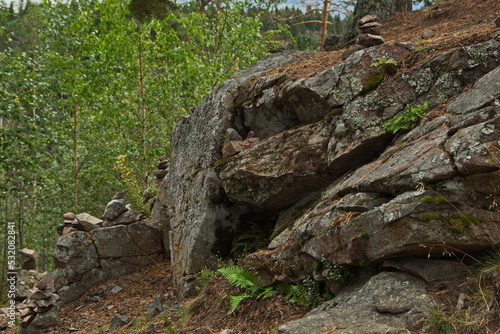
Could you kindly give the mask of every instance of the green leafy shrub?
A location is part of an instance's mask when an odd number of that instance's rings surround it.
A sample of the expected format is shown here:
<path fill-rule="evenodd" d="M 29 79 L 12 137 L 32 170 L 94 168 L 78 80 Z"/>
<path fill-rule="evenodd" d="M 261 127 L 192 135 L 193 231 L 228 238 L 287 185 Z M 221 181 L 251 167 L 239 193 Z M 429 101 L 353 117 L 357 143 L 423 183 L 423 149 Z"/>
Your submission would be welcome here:
<path fill-rule="evenodd" d="M 413 129 L 417 125 L 421 118 L 425 116 L 425 112 L 428 108 L 428 103 L 426 100 L 423 105 L 419 105 L 415 107 L 406 106 L 407 111 L 397 116 L 388 119 L 383 123 L 382 128 L 382 133 L 387 133 L 389 132 L 394 134 L 401 130 L 408 130 Z"/>

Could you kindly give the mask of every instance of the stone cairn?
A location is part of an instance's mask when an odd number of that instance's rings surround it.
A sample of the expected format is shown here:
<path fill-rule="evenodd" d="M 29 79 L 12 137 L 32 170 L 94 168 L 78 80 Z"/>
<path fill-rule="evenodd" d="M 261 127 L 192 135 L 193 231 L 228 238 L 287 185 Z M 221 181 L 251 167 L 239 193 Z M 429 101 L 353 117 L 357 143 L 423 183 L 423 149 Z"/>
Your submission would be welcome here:
<path fill-rule="evenodd" d="M 16 306 L 21 318 L 21 333 L 39 333 L 40 330 L 59 324 L 59 297 L 55 292 L 53 280 L 44 278 L 46 273 L 41 274 L 35 271 L 36 265 L 36 252 L 28 249 L 21 249 L 22 274 L 16 285 L 16 299 L 19 303 Z M 111 200 L 106 206 L 103 216 L 100 218 L 95 217 L 87 213 L 82 213 L 76 214 L 68 212 L 63 215 L 63 224 L 56 228 L 58 235 L 63 236 L 69 233 L 80 231 L 90 232 L 96 229 L 119 225 L 128 225 L 146 218 L 146 215 L 142 213 L 137 214 L 132 208 L 130 204 L 125 204 L 124 193 L 120 192 L 115 194 Z"/>
<path fill-rule="evenodd" d="M 384 39 L 380 36 L 382 24 L 376 21 L 379 19 L 374 15 L 366 15 L 358 21 L 358 27 L 361 33 L 357 36 L 356 41 L 357 47 L 351 48 L 345 51 L 342 55 L 342 60 L 346 60 L 349 56 L 356 52 L 368 47 L 384 44 Z"/>
<path fill-rule="evenodd" d="M 35 251 L 30 249 L 24 248 L 19 251 L 19 252 L 21 256 L 21 268 L 27 270 L 36 269 L 36 257 L 37 255 Z"/>
<path fill-rule="evenodd" d="M 380 36 L 382 24 L 376 21 L 379 19 L 374 15 L 366 15 L 358 21 L 358 27 L 361 33 L 357 36 L 356 43 L 357 44 L 364 47 L 369 47 L 384 44 L 384 39 Z"/>
<path fill-rule="evenodd" d="M 155 179 L 155 183 L 158 184 L 161 182 L 168 173 L 168 169 L 169 165 L 168 160 L 163 156 L 161 156 L 157 164 L 157 169 L 154 173 Z"/>
<path fill-rule="evenodd" d="M 17 269 L 17 276 L 15 296 L 16 308 L 20 317 L 21 333 L 39 333 L 41 329 L 56 325 L 59 321 L 58 311 L 60 306 L 58 304 L 59 296 L 54 292 L 53 287 L 40 279 L 48 273 L 41 272 L 35 268 L 25 269 Z M 29 253 L 28 257 L 36 256 L 36 252 L 26 249 L 20 250 L 21 258 L 26 257 L 25 253 Z M 31 263 L 30 266 L 34 262 L 28 261 L 22 264 Z"/>

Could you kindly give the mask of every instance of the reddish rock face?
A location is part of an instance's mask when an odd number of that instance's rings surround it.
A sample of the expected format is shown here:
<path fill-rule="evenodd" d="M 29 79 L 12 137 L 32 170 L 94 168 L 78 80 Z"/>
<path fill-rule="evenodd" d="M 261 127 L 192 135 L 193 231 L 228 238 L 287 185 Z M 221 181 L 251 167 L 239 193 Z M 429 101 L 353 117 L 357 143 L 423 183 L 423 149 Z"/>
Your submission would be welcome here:
<path fill-rule="evenodd" d="M 435 56 L 410 69 L 403 65 L 413 48 L 407 44 L 386 44 L 358 50 L 347 57 L 344 62 L 309 77 L 292 78 L 279 71 L 268 73 L 272 68 L 311 54 L 287 53 L 271 56 L 226 82 L 198 106 L 188 122 L 180 123 L 174 134 L 170 171 L 162 183 L 155 208 L 164 208 L 168 217 L 168 238 L 179 294 L 185 296 L 190 293 L 196 273 L 212 263 L 221 250 L 229 248 L 236 235 L 249 228 L 249 218 L 257 213 L 277 222 L 269 251 L 253 254 L 248 260 L 268 282 L 314 277 L 320 280 L 323 273 L 317 272 L 322 260 L 355 267 L 364 262 L 379 263 L 387 259 L 443 253 L 443 242 L 465 252 L 487 248 L 500 243 L 500 236 L 495 230 L 500 222 L 497 211 L 489 209 L 499 191 L 493 182 L 485 184 L 485 180 L 496 180 L 499 168 L 498 86 L 500 41 L 493 40 Z M 383 133 L 386 120 L 403 119 L 413 109 L 428 105 L 425 116 L 399 131 Z M 242 136 L 252 131 L 260 140 L 245 147 L 240 139 L 225 139 L 229 127 Z M 387 309 L 382 300 L 379 309 Z"/>

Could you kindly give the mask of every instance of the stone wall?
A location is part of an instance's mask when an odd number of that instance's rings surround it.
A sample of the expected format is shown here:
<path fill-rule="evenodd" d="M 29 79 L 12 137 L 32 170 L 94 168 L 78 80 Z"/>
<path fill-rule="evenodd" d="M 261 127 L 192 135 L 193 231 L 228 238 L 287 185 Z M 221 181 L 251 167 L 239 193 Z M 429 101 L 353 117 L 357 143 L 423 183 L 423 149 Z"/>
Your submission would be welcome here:
<path fill-rule="evenodd" d="M 36 333 L 40 330 L 58 324 L 59 320 L 58 313 L 60 306 L 74 301 L 81 297 L 90 287 L 104 280 L 115 278 L 143 267 L 163 262 L 166 255 L 163 243 L 161 229 L 150 224 L 143 220 L 118 223 L 118 215 L 114 221 L 108 220 L 109 227 L 102 227 L 103 221 L 87 214 L 81 214 L 72 216 L 65 214 L 64 234 L 58 238 L 54 255 L 56 269 L 40 278 L 33 287 L 28 288 L 23 295 L 28 298 L 18 305 L 22 318 L 21 328 L 23 333 Z M 123 210 L 124 214 L 130 216 L 130 210 Z M 86 224 L 90 221 L 94 221 L 90 226 Z"/>

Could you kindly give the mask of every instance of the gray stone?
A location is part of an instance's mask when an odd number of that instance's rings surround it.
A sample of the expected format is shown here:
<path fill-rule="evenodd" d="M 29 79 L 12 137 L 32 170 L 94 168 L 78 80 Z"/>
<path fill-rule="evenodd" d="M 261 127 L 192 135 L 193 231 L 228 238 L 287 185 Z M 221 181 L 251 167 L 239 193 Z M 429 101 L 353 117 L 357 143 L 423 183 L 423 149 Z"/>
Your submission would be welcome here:
<path fill-rule="evenodd" d="M 360 27 L 368 23 L 377 21 L 378 19 L 379 18 L 375 15 L 364 15 L 358 22 L 358 26 Z"/>
<path fill-rule="evenodd" d="M 81 274 L 98 266 L 98 256 L 94 245 L 88 233 L 80 231 L 77 231 L 58 238 L 56 245 L 56 250 L 54 256 L 55 263 L 57 268 L 69 268 L 66 272 L 69 280 L 77 279 Z"/>
<path fill-rule="evenodd" d="M 142 267 L 148 266 L 162 262 L 164 258 L 163 254 L 159 253 L 147 255 L 141 256 L 129 256 L 125 257 L 113 258 L 101 259 L 101 263 L 102 269 L 109 277 L 118 277 L 125 274 L 133 272 Z"/>
<path fill-rule="evenodd" d="M 117 217 L 111 221 L 105 221 L 104 224 L 105 227 L 120 225 L 127 225 L 136 222 L 137 213 L 133 210 L 130 208 L 128 208 Z"/>
<path fill-rule="evenodd" d="M 231 158 L 220 174 L 224 187 L 225 192 L 233 202 L 264 208 L 271 208 L 280 209 L 289 206 L 298 200 L 306 193 L 320 189 L 328 177 L 327 162 L 327 150 L 328 138 L 323 135 L 325 131 L 323 124 L 315 124 L 301 127 L 287 133 L 286 137 L 280 134 L 276 135 L 272 138 L 258 144 Z M 298 145 L 302 145 L 305 149 L 300 151 L 293 150 Z M 253 161 L 252 165 L 248 161 Z"/>
<path fill-rule="evenodd" d="M 118 199 L 114 199 L 112 200 L 107 204 L 103 215 L 104 219 L 109 220 L 109 221 L 113 220 L 119 216 L 125 211 L 126 211 L 125 204 L 125 200 L 122 198 Z"/>
<path fill-rule="evenodd" d="M 147 304 L 146 305 L 146 309 L 149 310 L 157 309 L 161 309 L 163 304 L 165 301 L 166 300 L 162 297 L 164 296 L 159 295 L 151 302 Z"/>
<path fill-rule="evenodd" d="M 60 320 L 58 310 L 59 312 L 59 307 L 55 304 L 51 309 L 46 312 L 37 314 L 36 316 L 29 325 L 31 329 L 35 330 L 39 330 L 58 325 Z"/>
<path fill-rule="evenodd" d="M 467 268 L 463 263 L 452 261 L 429 259 L 424 259 L 414 258 L 406 259 L 394 259 L 385 261 L 383 265 L 384 267 L 395 268 L 399 270 L 407 272 L 428 282 L 430 282 L 447 279 L 464 279 L 467 272 Z"/>
<path fill-rule="evenodd" d="M 80 213 L 76 215 L 76 219 L 84 226 L 87 232 L 89 232 L 97 228 L 98 228 L 102 227 L 103 221 L 104 220 L 95 217 L 87 213 Z"/>
<path fill-rule="evenodd" d="M 98 283 L 110 278 L 101 268 L 96 267 L 84 273 L 80 276 L 78 281 L 67 283 L 56 291 L 62 304 L 68 304 L 73 302 L 77 300 L 84 294 L 93 286 Z"/>
<path fill-rule="evenodd" d="M 131 321 L 129 317 L 123 315 L 117 314 L 115 314 L 112 319 L 109 328 L 111 330 L 113 330 L 117 328 L 126 326 L 130 321 Z"/>
<path fill-rule="evenodd" d="M 59 296 L 56 294 L 51 294 L 48 298 L 44 299 L 38 299 L 34 300 L 34 303 L 38 306 L 36 307 L 46 308 L 53 305 L 59 300 Z"/>
<path fill-rule="evenodd" d="M 359 27 L 360 30 L 362 34 L 380 35 L 381 31 L 382 24 L 381 24 L 377 22 L 369 22 Z"/>
<path fill-rule="evenodd" d="M 76 216 L 74 213 L 68 212 L 64 214 L 63 213 L 63 218 L 66 220 L 73 220 L 77 217 Z"/>
<path fill-rule="evenodd" d="M 409 141 L 405 142 L 403 138 L 400 144 L 387 149 L 378 160 L 365 165 L 357 170 L 346 180 L 336 185 L 330 192 L 334 193 L 346 193 L 358 189 L 366 191 L 399 193 L 406 190 L 411 190 L 421 183 L 427 184 L 453 177 L 455 173 L 451 158 L 447 152 L 442 148 L 448 137 L 447 127 L 439 127 L 428 134 L 420 136 L 416 140 L 412 140 L 412 133 L 408 134 Z M 412 157 L 411 161 L 407 157 Z"/>
<path fill-rule="evenodd" d="M 357 284 L 349 289 L 343 290 L 338 296 L 306 314 L 303 318 L 286 323 L 278 328 L 278 334 L 319 334 L 334 330 L 338 334 L 362 334 L 403 333 L 410 331 L 420 332 L 425 324 L 420 320 L 427 316 L 428 310 L 433 304 L 431 297 L 427 294 L 424 282 L 408 274 L 399 272 L 385 272 L 375 276 L 366 282 Z"/>
<path fill-rule="evenodd" d="M 358 36 L 356 40 L 356 44 L 368 47 L 380 45 L 384 43 L 384 40 L 382 36 L 365 33 L 358 35 Z"/>
<path fill-rule="evenodd" d="M 117 285 L 115 286 L 113 288 L 112 287 L 110 291 L 112 294 L 116 294 L 123 290 L 123 288 Z"/>
<path fill-rule="evenodd" d="M 52 296 L 53 292 L 49 289 L 44 289 L 46 290 L 38 290 L 34 292 L 34 293 L 30 295 L 30 300 L 35 300 L 46 299 Z"/>
<path fill-rule="evenodd" d="M 172 268 L 178 294 L 185 295 L 194 289 L 192 282 L 181 279 L 187 275 L 192 275 L 202 270 L 211 261 L 216 259 L 216 255 L 225 244 L 216 244 L 217 234 L 227 230 L 231 233 L 231 227 L 245 210 L 234 206 L 230 207 L 224 204 L 214 203 L 209 199 L 213 196 L 204 189 L 207 174 L 214 169 L 213 163 L 223 157 L 221 153 L 225 138 L 225 132 L 228 127 L 239 128 L 232 124 L 234 107 L 246 99 L 244 95 L 242 100 L 236 95 L 238 87 L 243 87 L 251 83 L 253 79 L 272 69 L 307 57 L 308 52 L 283 52 L 270 55 L 248 69 L 235 75 L 220 86 L 199 105 L 191 116 L 189 122 L 182 122 L 175 128 L 172 140 L 173 153 L 170 159 L 170 172 L 165 179 L 167 203 L 155 202 L 155 205 L 165 205 L 172 213 L 170 223 L 172 230 L 170 241 L 171 256 L 174 260 Z M 265 138 L 253 129 L 258 137 Z"/>
<path fill-rule="evenodd" d="M 269 72 L 275 66 L 310 57 L 310 53 L 282 53 L 273 55 L 227 81 L 198 106 L 189 119 L 176 127 L 172 142 L 171 171 L 160 188 L 155 206 L 173 259 L 173 273 L 179 295 L 184 296 L 193 291 L 193 279 L 200 270 L 215 263 L 217 254 L 229 254 L 236 232 L 247 229 L 248 217 L 261 207 L 270 221 L 281 211 L 281 219 L 271 249 L 246 259 L 267 275 L 266 281 L 299 280 L 308 276 L 324 279 L 315 269 L 322 257 L 341 265 L 359 266 L 363 262 L 376 262 L 403 257 L 441 257 L 448 251 L 446 244 L 468 253 L 496 246 L 500 241 L 493 228 L 500 219 L 498 214 L 490 210 L 495 189 L 498 133 L 498 75 L 500 40 L 493 40 L 439 54 L 409 69 L 396 71 L 384 65 L 374 66 L 383 57 L 400 61 L 411 53 L 412 45 L 396 43 L 365 48 L 350 55 L 344 62 L 304 78 L 290 76 L 285 68 Z M 428 101 L 430 114 L 415 125 L 414 129 L 382 134 L 384 120 L 404 114 L 409 106 L 415 108 Z M 229 127 L 240 134 L 254 132 L 261 140 L 233 155 L 223 153 Z M 396 305 L 392 297 L 375 300 L 378 310 L 387 314 L 407 314 L 405 303 Z M 322 193 L 315 203 L 280 226 L 286 220 L 288 210 L 313 192 Z M 120 266 L 131 269 L 136 263 L 124 264 L 124 258 L 108 257 L 101 260 L 102 267 L 113 271 Z M 437 108 L 447 104 L 446 112 L 437 115 Z M 381 332 L 385 325 L 378 323 L 373 327 Z M 491 175 L 492 183 L 483 182 Z"/>
<path fill-rule="evenodd" d="M 489 172 L 492 172 L 500 168 L 500 149 L 498 148 L 500 140 L 500 118 L 497 117 L 489 121 L 465 128 L 461 129 L 447 141 L 444 146 L 447 151 L 453 158 L 456 167 L 461 174 L 466 175 Z"/>
<path fill-rule="evenodd" d="M 91 232 L 92 238 L 100 258 L 115 258 L 139 256 L 146 256 L 152 254 L 163 252 L 161 235 L 160 231 L 156 228 L 143 222 L 138 222 L 127 226 L 121 225 L 106 228 L 98 229 Z"/>

